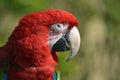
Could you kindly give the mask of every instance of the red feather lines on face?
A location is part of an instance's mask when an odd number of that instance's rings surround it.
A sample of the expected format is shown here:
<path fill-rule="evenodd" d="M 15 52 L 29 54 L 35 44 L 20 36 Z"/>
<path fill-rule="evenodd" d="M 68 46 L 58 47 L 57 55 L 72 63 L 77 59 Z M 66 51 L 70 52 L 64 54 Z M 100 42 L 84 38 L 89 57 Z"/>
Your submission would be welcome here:
<path fill-rule="evenodd" d="M 8 43 L 7 41 L 6 47 L 9 51 L 11 56 L 12 56 L 11 66 L 13 67 L 9 73 L 10 75 L 9 80 L 13 80 L 12 77 L 13 78 L 17 77 L 14 80 L 18 80 L 16 79 L 19 78 L 20 75 L 22 75 L 21 80 L 26 80 L 24 79 L 29 78 L 32 80 L 38 80 L 36 79 L 35 78 L 37 73 L 37 78 L 40 74 L 41 76 L 38 78 L 41 80 L 52 80 L 52 75 L 50 75 L 50 73 L 54 73 L 55 69 L 55 68 L 58 64 L 58 58 L 57 53 L 52 54 L 50 50 L 49 43 L 49 38 L 48 40 L 49 34 L 49 29 L 52 24 L 57 23 L 69 23 L 69 28 L 70 30 L 73 26 L 77 26 L 78 24 L 78 23 L 75 17 L 71 14 L 67 12 L 58 10 L 50 10 L 45 12 L 41 12 L 30 14 L 25 16 L 20 20 L 19 24 L 15 29 L 12 34 L 9 38 Z M 23 69 L 20 71 L 14 68 L 15 67 L 14 64 L 16 65 L 16 64 Z M 42 79 L 42 76 L 46 76 L 46 79 Z M 29 73 L 33 74 L 33 76 L 30 76 Z M 49 68 L 46 66 L 51 66 L 51 68 Z M 42 71 L 41 69 L 42 66 Z M 46 67 L 44 67 L 45 65 Z M 15 73 L 17 74 L 14 74 Z"/>

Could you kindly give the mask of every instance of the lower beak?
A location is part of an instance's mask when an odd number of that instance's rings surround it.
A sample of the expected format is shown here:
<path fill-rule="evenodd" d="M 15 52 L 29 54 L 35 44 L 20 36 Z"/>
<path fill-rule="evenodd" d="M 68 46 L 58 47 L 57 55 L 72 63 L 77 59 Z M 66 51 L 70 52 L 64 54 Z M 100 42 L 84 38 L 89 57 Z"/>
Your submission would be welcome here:
<path fill-rule="evenodd" d="M 58 52 L 70 50 L 71 49 L 70 55 L 69 56 L 67 60 L 68 61 L 76 55 L 80 47 L 80 42 L 81 42 L 80 38 L 80 34 L 76 26 L 74 26 L 70 31 L 65 34 L 65 36 L 62 36 L 53 46 L 52 51 L 58 51 Z"/>

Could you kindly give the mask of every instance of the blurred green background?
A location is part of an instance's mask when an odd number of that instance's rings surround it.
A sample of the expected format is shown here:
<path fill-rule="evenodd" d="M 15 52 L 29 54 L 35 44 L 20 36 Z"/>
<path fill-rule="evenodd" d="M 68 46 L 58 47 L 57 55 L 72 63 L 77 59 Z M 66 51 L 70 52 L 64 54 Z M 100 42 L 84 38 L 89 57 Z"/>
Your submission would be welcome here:
<path fill-rule="evenodd" d="M 18 23 L 19 19 L 23 16 L 30 13 L 42 11 L 50 9 L 57 9 L 66 10 L 74 14 L 77 18 L 79 22 L 79 28 L 81 35 L 82 40 L 81 47 L 77 55 L 71 61 L 67 62 L 65 62 L 67 58 L 68 54 L 62 53 L 60 53 L 60 58 L 59 56 L 60 62 L 61 80 L 120 80 L 120 48 L 119 50 L 120 44 L 120 35 L 119 37 L 120 31 L 120 0 L 0 0 L 0 46 L 4 45 L 13 30 Z M 0 76 L 2 76 L 2 70 L 0 70 Z"/>

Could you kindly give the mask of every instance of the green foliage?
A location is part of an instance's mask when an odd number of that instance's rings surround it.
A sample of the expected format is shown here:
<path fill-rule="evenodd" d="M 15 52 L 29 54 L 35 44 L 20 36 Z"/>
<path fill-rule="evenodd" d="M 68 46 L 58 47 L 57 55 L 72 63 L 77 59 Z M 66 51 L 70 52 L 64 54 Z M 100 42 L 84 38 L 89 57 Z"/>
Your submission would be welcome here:
<path fill-rule="evenodd" d="M 69 72 L 73 71 L 72 67 L 74 67 L 75 63 L 74 64 L 70 64 L 71 60 L 67 62 L 66 61 L 70 53 L 70 51 L 66 51 L 68 52 L 63 52 L 59 53 L 59 59 L 60 65 L 59 63 L 60 67 L 60 68 L 62 75 L 67 75 L 65 76 L 69 75 Z"/>
<path fill-rule="evenodd" d="M 78 60 L 74 58 L 67 62 L 68 61 L 66 61 L 69 55 L 70 55 L 70 51 L 66 51 L 64 52 L 59 52 L 59 62 L 60 70 L 61 80 L 67 79 L 65 80 L 67 80 L 69 76 L 70 78 L 71 74 L 72 76 L 78 74 L 80 70 L 81 72 L 82 70 L 81 71 L 82 68 L 80 64 L 78 66 L 79 61 Z M 76 63 L 76 61 L 77 61 L 77 62 Z"/>
<path fill-rule="evenodd" d="M 11 0 L 13 1 L 9 0 L 2 0 L 3 3 L 5 8 L 9 11 L 12 12 L 12 13 L 18 15 L 16 14 L 21 14 L 34 12 L 39 11 L 46 9 L 47 5 L 46 1 L 44 0 Z"/>
<path fill-rule="evenodd" d="M 106 5 L 106 13 L 105 18 L 108 26 L 109 32 L 110 33 L 112 33 L 116 35 L 119 35 L 120 27 L 120 11 L 119 6 L 120 0 L 114 0 L 108 1 L 110 0 L 104 0 L 104 1 Z M 117 32 L 114 32 L 115 31 Z"/>

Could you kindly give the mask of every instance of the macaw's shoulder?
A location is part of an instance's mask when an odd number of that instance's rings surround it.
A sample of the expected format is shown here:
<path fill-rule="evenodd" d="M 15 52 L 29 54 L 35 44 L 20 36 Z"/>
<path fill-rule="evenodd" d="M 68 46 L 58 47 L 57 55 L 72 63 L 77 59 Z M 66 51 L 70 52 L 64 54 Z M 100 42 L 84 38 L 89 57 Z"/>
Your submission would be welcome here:
<path fill-rule="evenodd" d="M 3 67 L 4 69 L 4 66 L 8 65 L 10 58 L 10 56 L 6 50 L 2 47 L 0 47 L 0 67 Z"/>
<path fill-rule="evenodd" d="M 7 50 L 2 47 L 0 47 L 0 69 L 2 70 L 1 74 L 4 76 L 1 76 L 0 80 L 3 79 L 3 80 L 7 80 L 7 75 L 8 77 L 7 72 L 9 68 L 10 56 L 7 51 Z"/>

